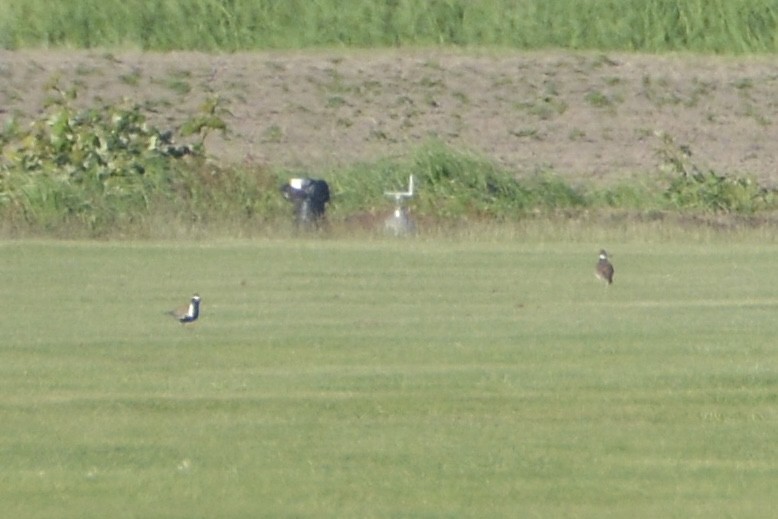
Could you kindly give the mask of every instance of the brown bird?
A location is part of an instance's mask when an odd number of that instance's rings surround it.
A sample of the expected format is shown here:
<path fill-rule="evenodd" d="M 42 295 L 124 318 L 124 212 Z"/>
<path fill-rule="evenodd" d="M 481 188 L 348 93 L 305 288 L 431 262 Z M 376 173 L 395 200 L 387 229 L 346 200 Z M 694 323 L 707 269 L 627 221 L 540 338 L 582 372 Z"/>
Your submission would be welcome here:
<path fill-rule="evenodd" d="M 607 252 L 604 249 L 600 251 L 599 259 L 596 265 L 595 270 L 595 275 L 600 279 L 607 282 L 608 285 L 612 284 L 613 281 L 614 269 L 613 265 L 609 261 Z"/>
<path fill-rule="evenodd" d="M 190 303 L 179 308 L 168 312 L 167 313 L 183 324 L 193 322 L 198 319 L 199 315 L 200 303 L 201 300 L 199 294 L 194 294 L 191 299 Z"/>

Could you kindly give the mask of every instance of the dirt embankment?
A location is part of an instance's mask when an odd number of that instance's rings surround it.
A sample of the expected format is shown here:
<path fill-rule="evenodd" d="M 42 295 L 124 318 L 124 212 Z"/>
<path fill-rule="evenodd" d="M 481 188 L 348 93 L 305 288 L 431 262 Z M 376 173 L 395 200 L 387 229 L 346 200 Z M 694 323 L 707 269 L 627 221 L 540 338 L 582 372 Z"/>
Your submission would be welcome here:
<path fill-rule="evenodd" d="M 778 63 L 768 58 L 750 58 L 567 53 L 471 52 L 438 50 L 328 51 L 215 55 L 196 53 L 157 54 L 83 51 L 0 51 L 0 117 L 28 119 L 43 110 L 47 85 L 56 80 L 64 87 L 76 86 L 81 104 L 130 98 L 146 107 L 154 124 L 171 129 L 198 111 L 208 96 L 220 95 L 229 134 L 209 137 L 208 150 L 222 161 L 259 163 L 296 170 L 313 170 L 410 152 L 431 136 L 458 148 L 471 150 L 497 161 L 518 175 L 550 170 L 573 180 L 605 182 L 657 172 L 659 164 L 657 131 L 663 131 L 690 148 L 697 164 L 724 174 L 752 175 L 771 185 L 778 183 L 775 164 L 778 148 Z"/>

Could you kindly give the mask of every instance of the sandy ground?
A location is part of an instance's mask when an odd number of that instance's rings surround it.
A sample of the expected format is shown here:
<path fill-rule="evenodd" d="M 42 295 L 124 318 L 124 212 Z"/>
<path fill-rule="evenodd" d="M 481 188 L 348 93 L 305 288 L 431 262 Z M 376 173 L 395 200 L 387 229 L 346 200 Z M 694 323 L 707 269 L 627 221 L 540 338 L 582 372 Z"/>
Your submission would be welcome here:
<path fill-rule="evenodd" d="M 382 157 L 404 156 L 430 138 L 486 156 L 521 176 L 542 170 L 597 183 L 639 176 L 650 180 L 660 167 L 658 131 L 668 133 L 679 144 L 690 147 L 695 163 L 723 174 L 750 175 L 769 185 L 778 184 L 778 59 L 549 52 L 541 53 L 434 50 L 330 51 L 221 54 L 78 51 L 0 51 L 0 119 L 28 120 L 43 110 L 49 84 L 56 80 L 63 88 L 76 87 L 82 104 L 130 99 L 146 108 L 152 123 L 163 129 L 175 129 L 211 96 L 219 95 L 229 133 L 208 137 L 207 148 L 217 161 L 270 165 L 295 171 L 316 170 Z"/>

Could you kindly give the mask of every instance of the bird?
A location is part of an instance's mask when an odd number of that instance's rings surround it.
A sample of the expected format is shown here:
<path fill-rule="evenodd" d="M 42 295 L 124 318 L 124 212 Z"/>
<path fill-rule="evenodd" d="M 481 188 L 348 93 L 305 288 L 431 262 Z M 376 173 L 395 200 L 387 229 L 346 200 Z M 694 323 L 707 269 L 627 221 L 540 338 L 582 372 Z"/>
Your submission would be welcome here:
<path fill-rule="evenodd" d="M 183 324 L 191 323 L 197 320 L 199 316 L 201 299 L 199 295 L 195 293 L 188 304 L 167 312 L 170 315 Z"/>
<path fill-rule="evenodd" d="M 609 261 L 607 252 L 604 249 L 600 250 L 599 259 L 596 265 L 595 270 L 595 275 L 600 279 L 604 281 L 609 285 L 613 282 L 614 269 L 613 265 Z"/>

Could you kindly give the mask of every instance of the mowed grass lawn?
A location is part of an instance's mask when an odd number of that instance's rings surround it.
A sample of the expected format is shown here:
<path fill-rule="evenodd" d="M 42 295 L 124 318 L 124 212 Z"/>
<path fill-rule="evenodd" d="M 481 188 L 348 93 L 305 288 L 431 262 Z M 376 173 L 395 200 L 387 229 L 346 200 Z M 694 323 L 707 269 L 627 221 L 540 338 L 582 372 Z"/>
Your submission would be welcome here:
<path fill-rule="evenodd" d="M 276 517 L 769 517 L 778 505 L 778 245 L 743 239 L 630 239 L 618 243 L 480 239 L 358 240 L 297 239 L 232 242 L 114 243 L 10 241 L 0 244 L 0 516 L 29 518 Z M 163 312 L 187 301 L 194 290 L 203 297 L 202 319 L 183 328 Z M 614 254 L 615 284 L 607 289 L 593 277 L 593 267 L 601 245 Z"/>

